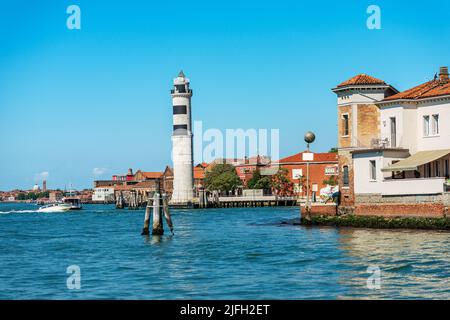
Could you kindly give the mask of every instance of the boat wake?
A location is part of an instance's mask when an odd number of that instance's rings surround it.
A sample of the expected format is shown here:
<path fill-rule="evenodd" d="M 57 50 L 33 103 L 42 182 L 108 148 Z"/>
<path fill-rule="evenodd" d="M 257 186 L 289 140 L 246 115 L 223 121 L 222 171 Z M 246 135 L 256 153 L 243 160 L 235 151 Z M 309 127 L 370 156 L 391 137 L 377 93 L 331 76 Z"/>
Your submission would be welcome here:
<path fill-rule="evenodd" d="M 38 211 L 36 210 L 14 210 L 10 211 L 0 211 L 0 214 L 6 214 L 23 213 L 35 213 Z"/>

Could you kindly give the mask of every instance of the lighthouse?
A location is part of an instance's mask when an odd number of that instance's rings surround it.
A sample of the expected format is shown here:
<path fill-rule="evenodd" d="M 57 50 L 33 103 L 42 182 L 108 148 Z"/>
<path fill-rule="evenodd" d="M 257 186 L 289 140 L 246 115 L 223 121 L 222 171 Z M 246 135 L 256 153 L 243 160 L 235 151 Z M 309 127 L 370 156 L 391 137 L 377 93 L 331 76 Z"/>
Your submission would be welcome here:
<path fill-rule="evenodd" d="M 181 70 L 177 78 L 174 79 L 174 86 L 171 91 L 173 110 L 173 122 L 172 145 L 173 169 L 174 176 L 173 185 L 173 192 L 171 200 L 171 205 L 177 206 L 188 207 L 192 206 L 193 196 L 193 136 L 191 126 L 191 103 L 192 91 L 189 87 L 189 79 L 187 79 Z"/>

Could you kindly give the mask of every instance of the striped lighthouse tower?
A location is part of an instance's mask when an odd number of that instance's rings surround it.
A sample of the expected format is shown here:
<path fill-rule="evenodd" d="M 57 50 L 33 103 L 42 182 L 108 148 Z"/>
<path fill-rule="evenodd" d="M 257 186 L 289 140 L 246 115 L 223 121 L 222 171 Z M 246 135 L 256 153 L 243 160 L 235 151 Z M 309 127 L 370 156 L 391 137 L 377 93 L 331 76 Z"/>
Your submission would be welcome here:
<path fill-rule="evenodd" d="M 173 186 L 173 192 L 171 200 L 171 204 L 177 206 L 191 206 L 193 199 L 193 136 L 191 128 L 191 103 L 192 91 L 189 87 L 189 79 L 187 79 L 181 70 L 178 77 L 174 79 L 174 87 L 171 91 L 173 106 L 173 123 L 172 146 L 173 168 L 174 175 Z"/>

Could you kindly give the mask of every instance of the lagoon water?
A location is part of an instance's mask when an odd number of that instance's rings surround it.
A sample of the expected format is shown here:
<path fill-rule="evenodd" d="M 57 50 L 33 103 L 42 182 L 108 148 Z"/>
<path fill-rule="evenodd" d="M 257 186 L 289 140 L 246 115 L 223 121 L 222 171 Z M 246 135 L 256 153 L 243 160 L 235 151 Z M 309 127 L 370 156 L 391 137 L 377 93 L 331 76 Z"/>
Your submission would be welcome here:
<path fill-rule="evenodd" d="M 172 210 L 175 227 L 175 236 L 168 233 L 162 237 L 140 236 L 143 223 L 144 211 L 115 210 L 114 206 L 100 205 L 86 205 L 82 211 L 57 214 L 36 213 L 37 206 L 26 204 L 0 204 L 0 299 L 349 299 L 375 298 L 380 299 L 450 299 L 450 233 L 431 231 L 411 231 L 305 227 L 281 223 L 298 218 L 298 208 L 244 208 L 197 210 Z M 67 289 L 67 266 L 78 265 L 81 271 L 81 290 Z M 368 289 L 367 280 L 372 274 L 367 272 L 368 267 L 379 268 L 381 273 L 381 289 Z"/>

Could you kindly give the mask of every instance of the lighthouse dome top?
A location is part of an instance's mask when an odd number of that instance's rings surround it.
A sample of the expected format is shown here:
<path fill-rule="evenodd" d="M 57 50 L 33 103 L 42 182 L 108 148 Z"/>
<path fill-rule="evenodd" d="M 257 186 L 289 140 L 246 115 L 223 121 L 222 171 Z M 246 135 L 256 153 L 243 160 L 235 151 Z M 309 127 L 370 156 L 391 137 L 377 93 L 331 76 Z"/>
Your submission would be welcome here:
<path fill-rule="evenodd" d="M 175 85 L 180 84 L 185 84 L 189 83 L 189 79 L 187 78 L 186 77 L 183 71 L 181 70 L 178 75 L 177 78 L 174 79 L 174 83 Z"/>

